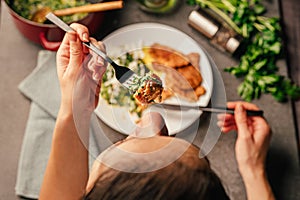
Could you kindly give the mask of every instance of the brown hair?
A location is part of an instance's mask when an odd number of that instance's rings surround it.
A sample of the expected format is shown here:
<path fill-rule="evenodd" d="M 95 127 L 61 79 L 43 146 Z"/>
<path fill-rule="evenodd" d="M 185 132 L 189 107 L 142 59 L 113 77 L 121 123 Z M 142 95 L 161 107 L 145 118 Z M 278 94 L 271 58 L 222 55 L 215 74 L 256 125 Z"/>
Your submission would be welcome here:
<path fill-rule="evenodd" d="M 165 167 L 158 170 L 145 173 L 135 173 L 118 171 L 112 168 L 108 168 L 101 174 L 93 188 L 85 198 L 87 200 L 120 200 L 118 199 L 134 200 L 173 199 L 171 200 L 182 199 L 187 199 L 191 200 L 195 199 L 200 200 L 204 199 L 208 200 L 210 199 L 225 200 L 229 199 L 218 177 L 209 166 L 208 161 L 204 158 L 200 159 L 198 155 L 199 151 L 196 147 L 191 146 L 179 159 Z M 128 163 L 131 167 L 132 167 L 132 163 Z M 134 166 L 138 168 L 140 166 Z"/>

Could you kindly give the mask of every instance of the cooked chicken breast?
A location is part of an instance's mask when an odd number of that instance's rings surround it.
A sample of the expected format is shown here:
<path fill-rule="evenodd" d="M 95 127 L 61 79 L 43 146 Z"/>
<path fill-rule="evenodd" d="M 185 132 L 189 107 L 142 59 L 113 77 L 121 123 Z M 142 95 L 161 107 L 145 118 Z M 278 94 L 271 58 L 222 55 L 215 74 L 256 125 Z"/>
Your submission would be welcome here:
<path fill-rule="evenodd" d="M 177 94 L 183 98 L 190 101 L 197 101 L 201 95 L 205 94 L 205 88 L 201 86 L 202 82 L 202 76 L 200 72 L 200 68 L 199 64 L 200 60 L 200 56 L 199 53 L 192 53 L 185 55 L 169 47 L 165 46 L 155 43 L 149 48 L 145 49 L 145 55 L 146 59 L 145 62 L 151 65 L 152 70 L 162 72 L 165 76 L 165 90 L 167 89 L 173 93 Z M 168 92 L 168 96 L 171 94 Z"/>
<path fill-rule="evenodd" d="M 188 65 L 190 61 L 189 61 L 188 57 L 181 53 L 169 47 L 159 44 L 155 43 L 148 49 L 147 50 L 149 54 L 155 61 L 156 62 L 162 64 L 166 66 L 175 68 Z"/>

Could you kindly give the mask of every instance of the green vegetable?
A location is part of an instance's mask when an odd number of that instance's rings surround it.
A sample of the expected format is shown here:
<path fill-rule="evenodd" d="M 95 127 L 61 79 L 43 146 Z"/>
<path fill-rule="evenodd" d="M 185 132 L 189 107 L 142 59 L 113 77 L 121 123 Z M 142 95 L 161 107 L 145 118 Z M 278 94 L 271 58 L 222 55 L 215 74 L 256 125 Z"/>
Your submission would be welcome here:
<path fill-rule="evenodd" d="M 246 48 L 245 52 L 240 57 L 239 65 L 226 68 L 225 70 L 237 77 L 242 77 L 243 81 L 238 87 L 238 93 L 244 100 L 249 101 L 259 98 L 262 93 L 269 93 L 278 101 L 282 102 L 288 100 L 288 98 L 295 100 L 300 98 L 300 88 L 296 85 L 288 78 L 278 74 L 278 68 L 276 65 L 276 61 L 282 57 L 282 42 L 281 27 L 278 18 L 272 17 L 266 17 L 262 15 L 266 12 L 265 8 L 260 2 L 260 0 L 188 0 L 187 3 L 191 5 L 198 5 L 202 8 L 208 8 L 213 11 L 238 33 L 242 35 L 245 38 Z"/>
<path fill-rule="evenodd" d="M 129 108 L 129 112 L 135 113 L 140 117 L 142 113 L 142 109 L 136 101 L 132 94 L 129 90 L 125 88 L 115 79 L 113 67 L 109 65 L 103 77 L 101 87 L 101 97 L 106 100 L 108 104 L 120 106 L 125 106 Z M 146 66 L 141 57 L 140 57 L 138 52 L 129 52 L 124 55 L 118 58 L 117 62 L 121 65 L 129 68 L 143 78 L 136 80 L 136 85 L 131 87 L 131 91 L 136 91 L 142 81 L 143 82 L 149 76 L 145 76 L 149 73 L 149 69 Z"/>
<path fill-rule="evenodd" d="M 130 85 L 129 90 L 133 92 L 133 93 L 139 89 L 140 87 L 144 88 L 146 81 L 150 80 L 151 81 L 155 82 L 160 85 L 162 85 L 162 82 L 158 79 L 154 77 L 152 72 L 150 71 L 148 72 L 142 76 L 138 77 L 137 77 L 132 81 L 132 85 Z"/>
<path fill-rule="evenodd" d="M 48 7 L 52 10 L 54 10 L 66 8 L 79 6 L 84 5 L 89 3 L 84 0 L 14 0 L 11 6 L 13 10 L 21 16 L 25 18 L 30 20 L 31 19 L 33 14 L 38 10 L 44 7 Z M 75 14 L 67 16 L 62 16 L 61 19 L 67 23 L 77 21 L 87 16 L 87 13 L 77 13 L 79 14 Z"/>

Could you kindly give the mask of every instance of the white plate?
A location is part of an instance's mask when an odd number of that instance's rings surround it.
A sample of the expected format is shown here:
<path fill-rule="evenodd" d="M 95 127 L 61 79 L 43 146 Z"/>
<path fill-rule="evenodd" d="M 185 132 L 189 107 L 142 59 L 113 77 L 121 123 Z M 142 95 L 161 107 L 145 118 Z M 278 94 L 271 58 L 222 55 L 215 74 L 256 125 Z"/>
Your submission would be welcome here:
<path fill-rule="evenodd" d="M 115 31 L 103 39 L 109 56 L 116 57 L 121 55 L 129 51 L 140 48 L 143 46 L 149 46 L 156 42 L 173 48 L 185 54 L 193 52 L 198 52 L 200 55 L 200 69 L 203 79 L 202 84 L 206 90 L 206 94 L 200 97 L 199 101 L 195 104 L 202 106 L 207 106 L 211 97 L 213 85 L 213 79 L 211 65 L 205 53 L 198 43 L 191 38 L 191 37 L 177 29 L 166 25 L 155 23 L 138 23 L 136 24 L 128 25 Z M 121 133 L 128 135 L 137 127 L 135 122 L 137 118 L 131 115 L 126 108 L 122 107 L 114 106 L 107 104 L 105 100 L 100 99 L 98 106 L 95 111 L 95 112 L 102 121 L 112 128 Z M 193 122 L 199 118 L 202 112 L 198 110 L 179 111 L 162 109 L 157 107 L 150 107 L 143 112 L 156 111 L 162 114 L 166 122 L 170 135 L 180 132 L 190 126 Z M 178 100 L 178 98 L 172 98 L 167 101 L 170 103 L 178 103 L 182 105 L 192 104 L 183 100 Z M 113 52 L 115 54 L 109 54 Z"/>

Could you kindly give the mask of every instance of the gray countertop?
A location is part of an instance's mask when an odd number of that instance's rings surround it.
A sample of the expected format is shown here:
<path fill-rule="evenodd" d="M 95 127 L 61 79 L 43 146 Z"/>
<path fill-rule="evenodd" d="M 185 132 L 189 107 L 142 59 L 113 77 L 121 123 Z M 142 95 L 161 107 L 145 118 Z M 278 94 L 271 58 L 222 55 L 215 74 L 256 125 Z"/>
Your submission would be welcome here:
<path fill-rule="evenodd" d="M 23 96 L 18 90 L 17 86 L 36 66 L 38 51 L 43 48 L 27 40 L 17 29 L 13 23 L 5 5 L 2 2 L 2 8 L 0 32 L 1 43 L 0 48 L 0 70 L 1 82 L 0 87 L 1 93 L 0 104 L 1 106 L 0 125 L 0 155 L 1 163 L 0 168 L 1 172 L 0 199 L 17 199 L 14 189 L 15 185 L 18 161 L 21 149 L 22 141 L 30 106 L 30 101 Z M 260 99 L 254 101 L 260 108 L 264 110 L 266 118 L 272 127 L 273 133 L 267 164 L 268 174 L 274 192 L 278 199 L 300 199 L 299 187 L 300 183 L 299 164 L 295 129 L 292 106 L 290 102 L 284 103 L 277 103 L 270 95 L 263 95 Z M 119 11 L 113 11 L 106 13 L 106 21 L 100 31 L 94 36 L 98 39 L 101 39 L 112 31 L 125 25 L 140 22 L 156 22 L 166 24 L 174 27 L 188 34 L 204 48 L 216 63 L 217 69 L 224 81 L 227 100 L 240 100 L 236 90 L 241 80 L 238 79 L 223 71 L 223 68 L 236 64 L 238 61 L 212 47 L 206 38 L 187 24 L 187 18 L 193 7 L 188 6 L 183 3 L 177 11 L 170 15 L 159 16 L 145 13 L 140 10 L 136 2 L 132 0 L 126 2 L 125 8 Z M 228 192 L 232 199 L 245 199 L 244 188 L 238 172 L 234 158 L 234 143 L 236 135 L 232 134 L 222 135 L 216 145 L 208 155 L 211 161 L 212 166 L 221 178 L 228 189 Z M 266 1 L 270 15 L 278 16 L 278 6 L 277 1 Z M 125 137 L 106 126 L 107 134 L 114 139 Z M 210 119 L 207 117 L 200 120 L 199 131 L 206 129 Z M 278 64 L 281 68 L 281 73 L 286 75 L 286 64 L 285 60 L 280 60 Z M 196 137 L 195 143 L 201 142 L 200 137 Z"/>

